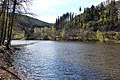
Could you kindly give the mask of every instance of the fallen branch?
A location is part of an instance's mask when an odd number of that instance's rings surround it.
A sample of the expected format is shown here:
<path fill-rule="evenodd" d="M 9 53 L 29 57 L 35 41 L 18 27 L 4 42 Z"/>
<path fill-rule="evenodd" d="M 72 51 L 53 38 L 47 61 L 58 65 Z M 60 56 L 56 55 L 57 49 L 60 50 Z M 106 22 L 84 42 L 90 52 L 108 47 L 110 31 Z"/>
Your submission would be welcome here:
<path fill-rule="evenodd" d="M 7 72 L 15 77 L 19 80 L 21 80 L 17 75 L 11 72 L 4 67 L 2 66 L 0 66 L 1 69 Z"/>

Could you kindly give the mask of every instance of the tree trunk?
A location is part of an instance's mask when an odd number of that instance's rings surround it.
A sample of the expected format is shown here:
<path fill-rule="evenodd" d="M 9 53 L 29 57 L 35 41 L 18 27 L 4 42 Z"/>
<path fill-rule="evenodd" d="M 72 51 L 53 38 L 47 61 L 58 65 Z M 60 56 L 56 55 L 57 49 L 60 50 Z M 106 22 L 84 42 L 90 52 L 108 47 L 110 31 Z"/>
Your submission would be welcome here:
<path fill-rule="evenodd" d="M 1 27 L 1 36 L 0 40 L 0 44 L 1 46 L 3 42 L 3 38 L 4 34 L 3 36 L 4 32 L 4 28 L 5 18 L 5 11 L 6 5 L 6 1 L 7 0 L 3 1 L 3 5 L 2 9 L 3 7 L 2 11 L 3 10 L 2 14 L 4 14 L 0 16 L 2 16 Z"/>
<path fill-rule="evenodd" d="M 7 0 L 7 8 L 6 6 L 7 10 L 6 15 L 6 20 L 5 25 L 4 34 L 3 41 L 5 41 L 6 37 L 6 35 L 8 24 L 9 12 L 9 0 Z M 2 43 L 5 44 L 5 42 Z"/>
<path fill-rule="evenodd" d="M 11 20 L 10 29 L 9 38 L 8 36 L 7 44 L 6 45 L 8 49 L 9 47 L 9 46 L 11 43 L 12 32 L 14 20 L 15 12 L 17 1 L 18 0 L 14 0 L 13 10 L 11 18 L 13 18 Z"/>

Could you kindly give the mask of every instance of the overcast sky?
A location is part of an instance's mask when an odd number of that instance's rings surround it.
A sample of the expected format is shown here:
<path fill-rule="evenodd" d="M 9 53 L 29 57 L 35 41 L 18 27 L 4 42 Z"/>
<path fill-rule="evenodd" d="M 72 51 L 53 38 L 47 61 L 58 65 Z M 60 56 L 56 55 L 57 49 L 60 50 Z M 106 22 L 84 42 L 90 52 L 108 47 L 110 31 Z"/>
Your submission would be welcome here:
<path fill-rule="evenodd" d="M 57 17 L 62 15 L 64 13 L 69 12 L 73 12 L 77 14 L 79 13 L 79 8 L 81 5 L 82 9 L 83 9 L 87 7 L 90 7 L 92 5 L 97 5 L 103 1 L 106 1 L 104 0 L 33 0 L 32 4 L 30 8 L 30 12 L 34 13 L 35 14 L 37 15 L 33 17 L 35 17 L 43 21 L 51 23 L 54 23 Z"/>

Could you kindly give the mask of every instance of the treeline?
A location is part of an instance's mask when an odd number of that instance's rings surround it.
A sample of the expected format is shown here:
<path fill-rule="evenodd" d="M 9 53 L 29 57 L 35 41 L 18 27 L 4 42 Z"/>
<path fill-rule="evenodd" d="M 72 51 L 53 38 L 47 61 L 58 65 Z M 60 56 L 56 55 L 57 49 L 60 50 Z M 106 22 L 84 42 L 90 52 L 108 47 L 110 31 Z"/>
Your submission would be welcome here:
<path fill-rule="evenodd" d="M 30 1 L 28 0 L 0 0 L 0 45 L 2 46 L 6 46 L 8 49 L 11 43 L 12 36 L 13 28 L 15 22 L 14 21 L 15 17 L 15 13 L 19 13 L 22 11 L 20 10 L 24 8 L 24 7 L 22 3 L 25 3 Z"/>

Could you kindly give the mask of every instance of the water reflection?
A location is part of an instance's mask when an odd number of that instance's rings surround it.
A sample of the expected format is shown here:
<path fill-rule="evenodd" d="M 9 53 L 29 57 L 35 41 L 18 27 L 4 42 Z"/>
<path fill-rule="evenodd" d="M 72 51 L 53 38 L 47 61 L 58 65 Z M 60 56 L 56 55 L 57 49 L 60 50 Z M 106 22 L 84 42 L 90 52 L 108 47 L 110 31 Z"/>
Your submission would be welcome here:
<path fill-rule="evenodd" d="M 14 60 L 16 60 L 12 63 L 29 79 L 27 80 L 119 80 L 120 72 L 120 68 L 119 66 L 120 62 L 119 57 L 120 59 L 120 53 L 119 55 L 120 48 L 119 50 L 120 45 L 114 44 L 90 44 L 70 42 L 64 42 L 46 41 L 39 41 L 39 42 L 32 45 L 24 46 L 26 47 L 21 47 L 21 49 L 20 51 L 16 51 L 16 54 L 13 55 Z"/>

